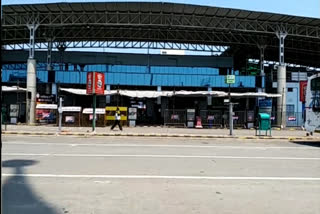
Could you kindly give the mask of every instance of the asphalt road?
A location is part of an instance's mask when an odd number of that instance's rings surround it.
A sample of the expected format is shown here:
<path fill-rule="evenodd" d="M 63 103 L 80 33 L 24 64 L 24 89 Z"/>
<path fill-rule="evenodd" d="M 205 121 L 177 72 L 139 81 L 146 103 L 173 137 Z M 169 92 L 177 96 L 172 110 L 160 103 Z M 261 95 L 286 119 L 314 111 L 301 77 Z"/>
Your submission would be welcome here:
<path fill-rule="evenodd" d="M 173 213 L 235 213 L 239 214 L 262 213 L 279 214 L 287 213 L 320 214 L 320 143 L 294 143 L 276 140 L 194 139 L 170 138 L 103 137 L 55 137 L 5 136 L 3 140 L 2 163 L 3 213 L 18 213 L 29 214 L 46 213 L 50 214 L 67 213 L 83 214 L 128 213 Z"/>

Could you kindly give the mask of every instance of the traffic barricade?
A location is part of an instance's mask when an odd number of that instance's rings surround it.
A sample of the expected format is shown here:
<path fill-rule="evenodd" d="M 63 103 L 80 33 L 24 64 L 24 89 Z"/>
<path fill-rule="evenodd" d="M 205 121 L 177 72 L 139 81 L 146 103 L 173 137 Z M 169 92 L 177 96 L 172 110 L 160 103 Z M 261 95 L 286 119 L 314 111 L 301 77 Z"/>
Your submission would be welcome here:
<path fill-rule="evenodd" d="M 91 108 L 84 108 L 82 112 L 81 118 L 81 122 L 82 126 L 92 126 L 93 114 L 93 109 Z M 96 108 L 96 126 L 99 127 L 104 127 L 105 125 L 105 109 L 103 108 Z"/>
<path fill-rule="evenodd" d="M 81 107 L 79 106 L 63 106 L 62 109 L 63 110 L 62 115 L 62 124 L 63 126 L 76 127 L 80 127 L 81 125 Z"/>
<path fill-rule="evenodd" d="M 222 127 L 223 122 L 222 111 L 216 110 L 200 110 L 200 116 L 202 120 L 202 125 L 209 128 L 216 127 Z"/>
<path fill-rule="evenodd" d="M 36 107 L 36 122 L 39 124 L 56 124 L 57 122 L 57 105 L 55 104 L 37 104 Z"/>
<path fill-rule="evenodd" d="M 164 125 L 167 126 L 181 126 L 186 127 L 186 110 L 178 110 L 166 109 L 164 112 Z"/>

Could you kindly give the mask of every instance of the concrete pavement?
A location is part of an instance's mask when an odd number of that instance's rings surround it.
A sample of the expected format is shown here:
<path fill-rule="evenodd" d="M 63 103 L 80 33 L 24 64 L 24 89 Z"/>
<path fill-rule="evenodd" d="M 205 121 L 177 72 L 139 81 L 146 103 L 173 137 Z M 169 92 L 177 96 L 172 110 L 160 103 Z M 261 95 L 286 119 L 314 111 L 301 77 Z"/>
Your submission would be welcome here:
<path fill-rule="evenodd" d="M 320 213 L 320 149 L 319 144 L 304 145 L 301 141 L 294 143 L 283 140 L 206 139 L 107 137 L 71 137 L 61 136 L 40 137 L 22 136 L 4 136 L 3 153 L 3 166 L 4 210 L 8 213 L 47 213 L 51 214 L 62 213 L 164 213 L 273 213 Z"/>
<path fill-rule="evenodd" d="M 234 129 L 234 136 L 229 136 L 229 129 L 199 129 L 164 127 L 124 127 L 124 131 L 115 130 L 111 132 L 110 127 L 97 127 L 95 135 L 100 136 L 123 136 L 158 137 L 174 137 L 217 138 L 228 138 L 255 139 L 259 138 L 276 139 L 315 139 L 320 140 L 320 134 L 316 133 L 311 137 L 306 137 L 306 132 L 302 130 L 291 129 L 281 130 L 276 129 L 272 130 L 272 137 L 255 137 L 255 130 L 241 129 Z M 58 127 L 54 126 L 37 126 L 15 125 L 8 125 L 6 131 L 3 131 L 4 134 L 13 134 L 36 135 L 56 135 L 58 132 Z M 92 135 L 91 131 L 91 127 L 64 127 L 60 135 L 70 135 L 83 136 Z"/>

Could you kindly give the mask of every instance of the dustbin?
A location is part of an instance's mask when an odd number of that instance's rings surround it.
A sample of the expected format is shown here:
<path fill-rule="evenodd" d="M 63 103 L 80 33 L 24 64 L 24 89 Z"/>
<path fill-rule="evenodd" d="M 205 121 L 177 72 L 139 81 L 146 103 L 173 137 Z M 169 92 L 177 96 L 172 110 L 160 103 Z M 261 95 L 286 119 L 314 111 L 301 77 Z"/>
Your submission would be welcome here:
<path fill-rule="evenodd" d="M 259 113 L 258 116 L 257 121 L 258 119 L 258 127 L 256 127 L 256 134 L 257 136 L 257 131 L 259 131 L 259 135 L 261 135 L 261 131 L 265 131 L 267 136 L 268 130 L 269 132 L 271 137 L 271 119 L 269 114 L 265 113 Z"/>

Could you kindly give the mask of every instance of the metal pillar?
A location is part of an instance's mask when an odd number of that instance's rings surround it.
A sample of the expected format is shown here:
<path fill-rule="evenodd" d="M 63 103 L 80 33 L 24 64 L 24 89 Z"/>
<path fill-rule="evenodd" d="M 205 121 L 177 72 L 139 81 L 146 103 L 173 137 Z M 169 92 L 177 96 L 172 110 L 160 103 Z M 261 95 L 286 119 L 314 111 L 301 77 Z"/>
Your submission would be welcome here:
<path fill-rule="evenodd" d="M 37 29 L 40 25 L 38 24 L 33 23 L 28 25 L 27 26 L 30 32 L 29 45 L 30 45 L 29 50 L 29 58 L 27 62 L 27 97 L 26 95 L 27 103 L 26 107 L 27 123 L 30 124 L 35 124 L 36 99 L 36 95 L 37 91 L 36 86 L 36 60 L 34 59 L 35 45 L 35 33 Z M 29 96 L 29 93 L 31 93 L 31 96 Z"/>
<path fill-rule="evenodd" d="M 267 45 L 258 45 L 258 47 L 260 51 L 260 70 L 261 84 L 261 88 L 258 89 L 258 91 L 265 92 L 265 79 L 264 64 L 264 54 L 266 46 Z"/>
<path fill-rule="evenodd" d="M 278 125 L 282 128 L 286 127 L 286 90 L 287 92 L 286 85 L 286 68 L 284 60 L 284 41 L 287 35 L 287 32 L 283 31 L 278 31 L 276 34 L 279 40 L 279 65 L 277 71 L 277 93 L 282 95 L 281 96 L 277 98 L 277 125 Z"/>
<path fill-rule="evenodd" d="M 48 45 L 47 58 L 47 69 L 48 71 L 52 71 L 53 70 L 52 65 L 52 44 L 53 40 L 54 39 L 50 38 L 46 41 L 48 41 Z"/>
<path fill-rule="evenodd" d="M 30 34 L 29 43 L 30 47 L 29 48 L 29 59 L 34 59 L 35 43 L 35 35 L 36 31 L 39 26 L 39 24 L 31 23 L 33 24 L 28 24 L 27 26 L 29 30 Z"/>
<path fill-rule="evenodd" d="M 52 84 L 54 84 L 55 80 L 52 65 L 52 45 L 53 39 L 51 38 L 49 38 L 47 39 L 48 43 L 47 60 L 47 64 L 48 78 L 48 83 L 46 85 L 46 94 L 52 94 L 51 87 L 52 89 Z"/>
<path fill-rule="evenodd" d="M 67 46 L 66 47 L 65 43 L 61 42 L 63 43 L 60 43 L 57 47 L 58 50 L 60 54 L 60 66 L 59 64 L 60 70 L 64 70 L 63 66 L 64 56 L 64 51 L 66 50 Z"/>

